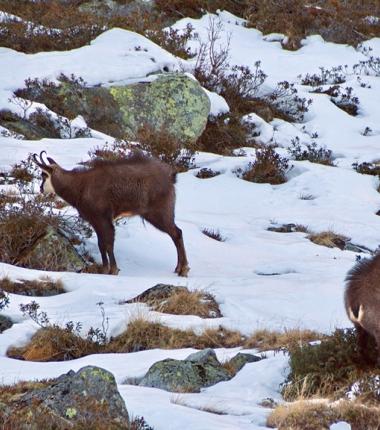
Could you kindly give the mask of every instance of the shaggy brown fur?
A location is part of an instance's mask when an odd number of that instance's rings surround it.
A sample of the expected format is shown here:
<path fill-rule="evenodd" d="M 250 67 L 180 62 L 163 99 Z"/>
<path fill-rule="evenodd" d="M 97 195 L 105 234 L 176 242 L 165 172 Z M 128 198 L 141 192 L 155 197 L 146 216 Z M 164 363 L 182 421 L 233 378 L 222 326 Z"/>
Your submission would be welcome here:
<path fill-rule="evenodd" d="M 373 336 L 376 340 L 378 352 L 378 361 L 380 364 L 380 253 L 371 259 L 367 259 L 359 262 L 354 267 L 348 274 L 346 280 L 347 282 L 345 294 L 345 305 L 348 316 L 357 329 L 359 341 L 359 347 L 364 359 L 368 357 L 368 337 Z"/>
<path fill-rule="evenodd" d="M 77 209 L 80 215 L 92 225 L 98 237 L 98 244 L 101 255 L 104 270 L 112 274 L 117 274 L 118 270 L 113 251 L 115 231 L 113 221 L 121 217 L 138 215 L 171 237 L 177 249 L 178 260 L 175 272 L 182 276 L 186 276 L 189 269 L 182 237 L 182 231 L 176 225 L 174 221 L 175 199 L 175 175 L 170 166 L 156 159 L 147 157 L 140 153 L 135 154 L 126 159 L 114 161 L 96 161 L 91 168 L 67 171 L 62 168 L 51 158 L 47 157 L 49 164 L 45 163 L 40 153 L 39 159 L 35 153 L 34 160 L 43 172 L 42 192 L 54 192 L 65 201 Z"/>

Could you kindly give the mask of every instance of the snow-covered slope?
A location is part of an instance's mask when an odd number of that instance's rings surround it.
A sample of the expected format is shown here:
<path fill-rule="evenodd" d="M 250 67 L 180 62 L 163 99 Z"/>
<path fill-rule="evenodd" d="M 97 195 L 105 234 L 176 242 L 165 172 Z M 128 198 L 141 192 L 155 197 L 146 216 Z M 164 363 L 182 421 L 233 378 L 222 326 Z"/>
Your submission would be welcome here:
<path fill-rule="evenodd" d="M 375 214 L 380 207 L 377 178 L 357 174 L 350 166 L 355 161 L 371 161 L 379 157 L 380 141 L 380 77 L 362 77 L 372 88 L 362 88 L 354 76 L 349 76 L 346 84 L 353 87 L 360 100 L 359 116 L 351 117 L 331 103 L 326 95 L 310 94 L 300 86 L 300 93 L 314 100 L 302 126 L 275 120 L 267 126 L 267 141 L 272 137 L 282 147 L 287 147 L 294 136 L 309 143 L 310 138 L 301 127 L 310 133 L 318 132 L 317 143 L 333 150 L 337 167 L 329 167 L 307 162 L 295 162 L 287 183 L 276 186 L 250 183 L 237 178 L 233 172 L 253 159 L 254 151 L 246 148 L 246 157 L 227 157 L 203 153 L 196 155 L 197 167 L 209 167 L 223 173 L 215 178 L 202 180 L 195 177 L 196 170 L 180 174 L 178 179 L 176 216 L 178 224 L 183 230 L 191 271 L 187 279 L 178 278 L 172 272 L 175 265 L 175 249 L 169 237 L 135 218 L 117 226 L 115 253 L 121 270 L 119 277 L 69 273 L 48 273 L 52 278 L 61 279 L 69 292 L 63 295 L 35 299 L 53 322 L 82 321 L 84 331 L 91 326 L 99 326 L 101 319 L 96 303 L 102 301 L 110 321 L 110 335 L 116 335 L 125 328 L 129 320 L 141 312 L 172 327 L 200 329 L 221 324 L 248 334 L 260 328 L 279 329 L 298 327 L 330 332 L 337 327 L 349 326 L 342 302 L 345 274 L 355 262 L 356 253 L 321 247 L 310 242 L 304 233 L 277 233 L 266 230 L 272 223 L 300 223 L 315 231 L 332 229 L 351 238 L 353 242 L 375 250 L 380 242 L 380 217 Z M 29 302 L 28 298 L 10 294 L 10 306 L 3 312 L 18 323 L 0 335 L 0 382 L 9 384 L 20 380 L 52 377 L 88 364 L 95 364 L 113 371 L 130 414 L 143 416 L 156 429 L 263 429 L 268 410 L 257 405 L 265 396 L 280 400 L 279 385 L 286 377 L 287 359 L 285 355 L 268 353 L 268 359 L 248 365 L 231 381 L 220 383 L 197 394 L 176 395 L 151 388 L 143 388 L 124 384 L 125 378 L 142 376 L 155 361 L 168 357 L 185 358 L 192 350 L 156 350 L 127 354 L 113 354 L 90 356 L 70 362 L 44 363 L 23 362 L 6 358 L 5 353 L 9 346 L 24 343 L 38 327 L 20 314 L 19 304 Z M 90 85 L 132 81 L 164 68 L 179 70 L 179 60 L 140 35 L 116 28 L 103 34 L 88 46 L 69 52 L 53 52 L 28 55 L 0 47 L 0 108 L 16 108 L 7 101 L 14 90 L 21 87 L 27 77 L 55 78 L 62 72 L 83 77 Z M 259 31 L 242 27 L 241 21 L 223 12 L 224 37 L 231 35 L 231 64 L 252 65 L 259 59 L 268 78 L 265 84 L 268 89 L 283 80 L 299 83 L 298 75 L 315 72 L 322 66 L 352 65 L 367 58 L 354 48 L 325 42 L 318 36 L 309 37 L 298 52 L 283 51 L 279 43 L 263 37 Z M 121 299 L 129 299 L 158 283 L 168 283 L 210 291 L 215 295 L 224 316 L 217 320 L 203 320 L 197 317 L 165 315 L 151 312 L 144 306 L 118 304 Z M 45 150 L 67 169 L 86 158 L 89 149 L 102 144 L 107 139 L 100 133 L 89 139 L 25 141 L 0 136 L 0 168 L 4 170 L 30 153 Z M 33 279 L 47 273 L 24 269 L 0 263 L 0 277 Z M 190 22 L 201 37 L 205 37 L 209 16 L 197 20 L 184 19 L 175 25 L 180 29 Z M 206 227 L 219 230 L 227 241 L 218 243 L 200 232 Z M 89 251 L 99 259 L 96 236 L 88 240 Z M 374 39 L 365 44 L 373 48 L 373 55 L 380 55 L 380 39 Z M 238 352 L 219 349 L 218 357 L 225 360 Z M 373 130 L 370 136 L 362 136 L 366 126 Z M 302 195 L 313 195 L 313 200 L 301 199 Z M 205 410 L 227 413 L 219 415 Z M 147 51 L 134 49 L 143 46 Z"/>

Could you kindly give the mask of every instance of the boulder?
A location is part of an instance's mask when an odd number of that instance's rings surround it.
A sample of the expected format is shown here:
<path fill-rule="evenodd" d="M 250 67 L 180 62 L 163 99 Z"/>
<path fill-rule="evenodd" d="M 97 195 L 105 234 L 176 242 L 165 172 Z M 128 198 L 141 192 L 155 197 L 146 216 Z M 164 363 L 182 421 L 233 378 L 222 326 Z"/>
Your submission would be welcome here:
<path fill-rule="evenodd" d="M 200 392 L 201 388 L 211 386 L 219 382 L 230 380 L 230 375 L 221 365 L 217 366 L 206 364 L 200 364 L 186 360 L 167 359 L 153 364 L 141 381 L 139 385 L 158 388 L 173 392 Z"/>
<path fill-rule="evenodd" d="M 129 429 L 129 416 L 123 399 L 118 391 L 114 376 L 108 371 L 98 367 L 87 366 L 77 372 L 71 371 L 53 380 L 31 389 L 24 394 L 18 396 L 3 408 L 2 412 L 13 416 L 15 413 L 24 425 L 16 428 L 25 429 L 40 430 L 39 424 L 45 423 L 43 428 L 69 429 L 74 428 L 98 428 Z"/>
<path fill-rule="evenodd" d="M 228 370 L 219 362 L 215 353 L 212 349 L 207 349 L 191 354 L 184 360 L 166 359 L 153 364 L 138 385 L 158 388 L 173 392 L 200 392 L 201 388 L 208 387 L 220 382 L 229 380 L 247 363 L 261 360 L 261 358 L 250 354 L 242 353 L 238 354 L 228 363 L 232 365 L 232 372 Z"/>
<path fill-rule="evenodd" d="M 236 373 L 241 370 L 244 366 L 245 364 L 250 363 L 256 362 L 262 360 L 262 357 L 257 356 L 252 354 L 244 353 L 240 353 L 240 352 L 232 358 L 229 362 L 229 364 L 234 371 Z"/>
<path fill-rule="evenodd" d="M 41 238 L 37 240 L 33 247 L 26 251 L 23 255 L 17 262 L 17 264 L 26 267 L 35 269 L 61 271 L 68 271 L 77 272 L 83 270 L 86 266 L 84 261 L 70 242 L 63 234 L 51 227 L 48 227 L 46 232 Z"/>
<path fill-rule="evenodd" d="M 146 126 L 158 131 L 164 128 L 169 134 L 176 137 L 179 141 L 190 142 L 195 142 L 205 129 L 210 109 L 210 100 L 198 82 L 184 74 L 176 73 L 159 74 L 152 82 L 146 82 L 125 86 L 115 86 L 110 88 L 110 92 L 120 107 L 123 118 L 123 124 L 129 137 L 134 138 L 142 127 Z"/>

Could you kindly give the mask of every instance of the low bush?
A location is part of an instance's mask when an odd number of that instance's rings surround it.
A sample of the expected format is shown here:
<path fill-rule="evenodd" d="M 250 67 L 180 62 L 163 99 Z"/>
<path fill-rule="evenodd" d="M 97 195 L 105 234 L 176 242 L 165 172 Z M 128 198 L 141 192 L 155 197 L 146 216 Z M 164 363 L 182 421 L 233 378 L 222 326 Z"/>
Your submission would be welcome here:
<path fill-rule="evenodd" d="M 30 252 L 34 250 L 39 240 L 54 232 L 62 236 L 72 245 L 79 245 L 83 243 L 82 238 L 91 236 L 91 230 L 77 215 L 67 215 L 56 210 L 54 200 L 50 195 L 35 195 L 31 193 L 34 183 L 25 183 L 20 181 L 15 183 L 18 188 L 18 192 L 14 194 L 0 193 L 0 261 L 21 266 L 43 270 L 66 270 L 63 265 L 66 247 L 56 247 L 53 253 L 51 247 L 38 247 L 38 259 L 31 257 Z M 34 175 L 33 170 L 29 170 L 29 160 L 22 164 L 22 176 Z"/>
<path fill-rule="evenodd" d="M 202 228 L 202 233 L 211 238 L 217 241 L 223 242 L 226 240 L 221 234 L 218 230 L 208 228 L 204 228 L 203 230 Z"/>
<path fill-rule="evenodd" d="M 368 162 L 365 162 L 361 163 L 355 163 L 352 165 L 353 167 L 358 173 L 371 175 L 380 177 L 380 165 L 373 163 Z"/>
<path fill-rule="evenodd" d="M 322 3 L 318 0 L 314 0 L 306 4 L 303 0 L 251 0 L 246 10 L 246 16 L 250 26 L 256 28 L 265 34 L 272 33 L 283 33 L 288 37 L 283 43 L 284 48 L 294 50 L 301 47 L 301 40 L 309 35 L 320 34 L 326 41 L 353 45 L 357 45 L 364 40 L 380 35 L 380 24 L 374 20 L 370 21 L 367 17 L 380 15 L 380 6 L 376 0 L 362 0 L 359 8 L 356 0 L 329 0 Z"/>
<path fill-rule="evenodd" d="M 202 179 L 206 179 L 214 177 L 220 175 L 221 172 L 217 171 L 213 171 L 212 169 L 208 168 L 202 168 L 197 172 L 196 177 Z"/>
<path fill-rule="evenodd" d="M 312 162 L 330 166 L 334 166 L 332 151 L 324 147 L 318 147 L 317 142 L 307 143 L 301 145 L 300 140 L 297 136 L 291 141 L 291 145 L 288 149 L 289 153 L 293 160 L 301 161 L 306 160 Z"/>
<path fill-rule="evenodd" d="M 283 397 L 288 401 L 296 399 L 300 397 L 306 398 L 311 397 L 316 395 L 324 397 L 338 397 L 343 395 L 350 389 L 351 385 L 362 377 L 367 373 L 373 372 L 373 368 L 363 363 L 358 347 L 356 330 L 352 329 L 341 330 L 337 329 L 332 335 L 324 337 L 320 343 L 312 345 L 308 344 L 300 345 L 294 344 L 289 347 L 290 357 L 290 372 L 283 388 Z M 375 341 L 371 339 L 371 344 L 368 349 L 375 361 L 376 349 Z"/>
<path fill-rule="evenodd" d="M 281 184 L 286 182 L 286 174 L 289 169 L 289 162 L 287 158 L 282 157 L 276 152 L 272 146 L 268 146 L 256 150 L 256 160 L 248 165 L 248 168 L 244 171 L 238 171 L 237 173 L 242 176 L 243 179 L 251 182 L 262 183 L 269 183 L 273 185 Z"/>
<path fill-rule="evenodd" d="M 6 277 L 1 279 L 0 280 L 0 289 L 9 293 L 24 295 L 29 296 L 48 296 L 65 293 L 65 288 L 64 290 L 63 283 L 59 280 L 55 281 L 48 277 L 30 281 L 31 280 L 18 279 L 20 280 L 13 281 Z"/>

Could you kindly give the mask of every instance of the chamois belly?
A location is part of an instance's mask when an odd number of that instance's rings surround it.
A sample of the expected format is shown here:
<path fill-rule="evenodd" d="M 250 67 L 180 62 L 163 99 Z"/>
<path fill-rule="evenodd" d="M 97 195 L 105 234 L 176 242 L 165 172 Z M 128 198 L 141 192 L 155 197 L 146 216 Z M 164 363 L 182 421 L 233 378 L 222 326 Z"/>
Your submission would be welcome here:
<path fill-rule="evenodd" d="M 122 218 L 126 217 L 130 217 L 136 215 L 132 212 L 130 211 L 124 211 L 114 216 L 114 221 L 116 221 Z"/>

